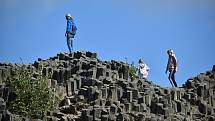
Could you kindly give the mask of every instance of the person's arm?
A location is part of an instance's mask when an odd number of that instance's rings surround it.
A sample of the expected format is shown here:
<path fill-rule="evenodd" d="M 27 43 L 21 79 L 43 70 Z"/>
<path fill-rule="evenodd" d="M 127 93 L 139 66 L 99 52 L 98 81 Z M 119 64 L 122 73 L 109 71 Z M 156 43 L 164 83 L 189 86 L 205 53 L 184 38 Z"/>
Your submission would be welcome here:
<path fill-rule="evenodd" d="M 65 30 L 65 36 L 67 36 L 67 32 L 68 22 L 67 20 L 66 32 Z"/>
<path fill-rule="evenodd" d="M 145 64 L 147 72 L 148 71 L 151 69 Z"/>
<path fill-rule="evenodd" d="M 169 57 L 168 60 L 166 68 L 165 73 L 167 73 L 169 65 Z"/>
<path fill-rule="evenodd" d="M 67 36 L 69 27 L 69 20 L 67 20 L 66 31 L 65 32 L 65 36 Z"/>
<path fill-rule="evenodd" d="M 178 68 L 177 64 L 177 60 L 175 56 L 173 56 L 174 68 L 176 72 L 177 70 L 177 66 Z"/>

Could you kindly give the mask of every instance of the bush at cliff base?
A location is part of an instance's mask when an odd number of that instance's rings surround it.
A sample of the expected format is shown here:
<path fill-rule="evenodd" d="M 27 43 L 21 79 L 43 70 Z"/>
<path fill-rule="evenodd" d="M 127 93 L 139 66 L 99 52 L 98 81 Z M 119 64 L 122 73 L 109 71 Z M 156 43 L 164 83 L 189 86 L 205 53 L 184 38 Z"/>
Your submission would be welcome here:
<path fill-rule="evenodd" d="M 9 86 L 11 93 L 10 97 L 13 97 L 9 101 L 7 106 L 12 113 L 19 114 L 29 117 L 36 116 L 40 116 L 49 111 L 53 110 L 55 105 L 57 101 L 57 99 L 53 91 L 48 86 L 48 78 L 40 75 L 35 78 L 32 78 L 32 73 L 30 73 L 22 67 L 16 71 L 15 74 L 9 82 Z"/>

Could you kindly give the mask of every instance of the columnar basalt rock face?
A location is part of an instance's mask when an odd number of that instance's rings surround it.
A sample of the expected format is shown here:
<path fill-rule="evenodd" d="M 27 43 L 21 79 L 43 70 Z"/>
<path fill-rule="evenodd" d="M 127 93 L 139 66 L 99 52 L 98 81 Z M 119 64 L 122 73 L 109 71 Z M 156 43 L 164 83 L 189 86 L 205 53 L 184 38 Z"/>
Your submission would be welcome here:
<path fill-rule="evenodd" d="M 32 64 L 28 65 L 24 65 L 28 70 L 34 74 L 42 73 L 45 76 L 49 77 L 49 87 L 54 89 L 61 100 L 56 110 L 48 113 L 40 119 L 36 119 L 34 120 L 71 121 L 148 121 L 187 121 L 198 120 L 211 121 L 215 120 L 215 76 L 214 65 L 212 70 L 189 79 L 187 81 L 181 88 L 163 88 L 145 79 L 130 80 L 128 69 L 129 69 L 129 65 L 125 63 L 117 61 L 102 61 L 97 58 L 97 53 L 87 52 L 75 52 L 71 54 L 63 53 L 56 54 L 58 55 L 47 60 L 39 59 Z M 9 87 L 7 87 L 6 82 L 14 73 L 16 68 L 22 65 L 6 64 L 0 64 L 0 121 L 30 120 L 28 118 L 13 114 L 8 111 L 6 103 L 8 101 L 9 91 Z"/>

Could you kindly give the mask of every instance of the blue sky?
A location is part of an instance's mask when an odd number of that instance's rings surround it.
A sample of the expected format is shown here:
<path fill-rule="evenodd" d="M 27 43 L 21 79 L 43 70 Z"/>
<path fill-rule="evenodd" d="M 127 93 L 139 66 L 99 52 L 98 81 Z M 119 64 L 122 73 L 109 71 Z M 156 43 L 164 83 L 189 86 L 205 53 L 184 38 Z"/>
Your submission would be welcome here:
<path fill-rule="evenodd" d="M 181 85 L 190 77 L 211 69 L 215 62 L 215 58 L 214 54 L 215 50 L 215 0 L 126 0 L 0 0 L 0 62 L 20 63 L 20 56 L 24 63 L 32 63 L 39 58 L 47 59 L 55 55 L 60 52 L 68 52 L 66 41 L 64 36 L 66 24 L 65 18 L 65 14 L 69 12 L 74 16 L 78 30 L 74 42 L 74 51 L 90 51 L 98 53 L 98 58 L 102 60 L 114 60 L 125 61 L 125 57 L 130 64 L 133 60 L 136 65 L 139 58 L 143 58 L 150 68 L 149 79 L 155 83 L 165 87 L 170 86 L 170 84 L 165 73 L 165 69 L 167 61 L 166 49 L 172 48 L 175 52 L 179 63 L 179 69 L 176 75 L 177 83 Z"/>

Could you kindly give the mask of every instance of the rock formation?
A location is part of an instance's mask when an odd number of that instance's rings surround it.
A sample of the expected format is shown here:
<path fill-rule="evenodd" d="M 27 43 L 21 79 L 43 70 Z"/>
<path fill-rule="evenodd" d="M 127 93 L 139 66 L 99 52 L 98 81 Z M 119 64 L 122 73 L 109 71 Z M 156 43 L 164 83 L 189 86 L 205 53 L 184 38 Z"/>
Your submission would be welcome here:
<path fill-rule="evenodd" d="M 41 73 L 49 77 L 50 88 L 53 88 L 61 98 L 61 100 L 55 110 L 48 113 L 39 119 L 35 119 L 35 121 L 42 121 L 40 120 L 49 121 L 214 121 L 215 119 L 215 95 L 214 97 L 215 89 L 215 64 L 213 67 L 212 71 L 208 71 L 197 76 L 189 79 L 187 81 L 181 88 L 164 88 L 154 84 L 146 79 L 139 79 L 131 80 L 129 76 L 129 65 L 123 62 L 115 61 L 102 61 L 97 58 L 97 53 L 87 52 L 75 52 L 71 54 L 63 53 L 56 54 L 58 55 L 45 60 L 39 59 L 32 64 L 25 65 L 27 69 L 33 73 L 43 72 Z M 4 83 L 13 73 L 15 68 L 21 65 L 16 64 L 8 64 L 0 63 L 0 121 L 28 121 L 31 119 L 19 115 L 10 113 L 7 109 L 7 104 L 9 93 L 9 87 Z"/>

